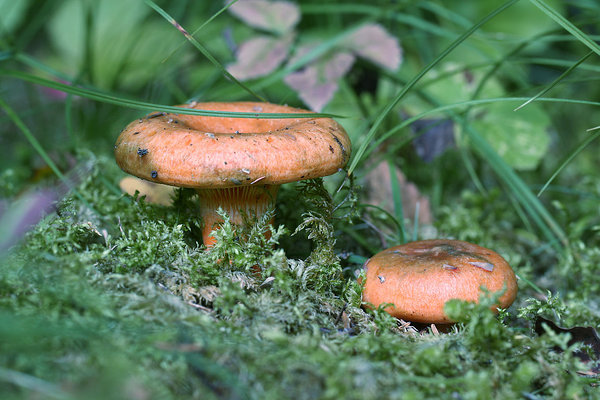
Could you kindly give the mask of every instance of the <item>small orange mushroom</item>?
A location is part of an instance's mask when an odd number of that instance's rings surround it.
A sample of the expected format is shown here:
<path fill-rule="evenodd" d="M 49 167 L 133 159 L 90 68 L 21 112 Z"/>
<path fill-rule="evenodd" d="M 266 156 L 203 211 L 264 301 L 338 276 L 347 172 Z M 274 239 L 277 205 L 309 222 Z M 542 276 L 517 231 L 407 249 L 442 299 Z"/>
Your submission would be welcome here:
<path fill-rule="evenodd" d="M 260 217 L 274 203 L 279 185 L 289 182 L 326 176 L 335 173 L 348 162 L 351 150 L 350 140 L 342 127 L 331 118 L 309 118 L 273 119 L 212 117 L 181 114 L 153 113 L 128 125 L 118 138 L 115 147 L 115 157 L 118 165 L 125 171 L 142 179 L 173 186 L 194 188 L 200 197 L 204 244 L 210 248 L 215 242 L 212 231 L 222 219 L 216 212 L 220 207 L 229 215 L 233 224 L 243 224 L 243 214 Z M 306 113 L 306 110 L 266 103 L 244 102 L 220 103 L 191 103 L 181 107 L 215 111 L 244 112 L 255 114 L 266 113 Z"/>
<path fill-rule="evenodd" d="M 437 239 L 412 242 L 387 249 L 370 258 L 364 266 L 366 276 L 362 300 L 374 308 L 389 303 L 385 310 L 392 316 L 413 322 L 432 324 L 445 324 L 454 322 L 444 313 L 444 306 L 447 301 L 455 299 L 478 302 L 482 287 L 493 292 L 505 289 L 497 306 L 503 308 L 509 307 L 516 298 L 518 288 L 515 274 L 507 262 L 496 252 L 477 245 L 462 241 L 454 240 Z"/>

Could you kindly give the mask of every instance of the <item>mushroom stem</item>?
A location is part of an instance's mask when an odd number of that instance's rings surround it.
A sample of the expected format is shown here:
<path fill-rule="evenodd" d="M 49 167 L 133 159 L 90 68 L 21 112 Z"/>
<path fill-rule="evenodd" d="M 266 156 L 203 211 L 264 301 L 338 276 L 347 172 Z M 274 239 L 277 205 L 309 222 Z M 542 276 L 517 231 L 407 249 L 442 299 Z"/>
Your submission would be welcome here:
<path fill-rule="evenodd" d="M 260 218 L 275 202 L 276 197 L 279 185 L 260 185 L 258 186 L 243 186 L 219 189 L 195 189 L 200 198 L 201 206 L 201 217 L 203 221 L 203 229 L 202 233 L 204 245 L 208 248 L 212 247 L 216 242 L 215 237 L 211 235 L 212 231 L 219 228 L 219 224 L 223 222 L 223 219 L 217 212 L 220 207 L 230 218 L 232 225 L 244 225 L 244 216 Z M 270 232 L 268 232 L 266 237 L 270 237 Z"/>

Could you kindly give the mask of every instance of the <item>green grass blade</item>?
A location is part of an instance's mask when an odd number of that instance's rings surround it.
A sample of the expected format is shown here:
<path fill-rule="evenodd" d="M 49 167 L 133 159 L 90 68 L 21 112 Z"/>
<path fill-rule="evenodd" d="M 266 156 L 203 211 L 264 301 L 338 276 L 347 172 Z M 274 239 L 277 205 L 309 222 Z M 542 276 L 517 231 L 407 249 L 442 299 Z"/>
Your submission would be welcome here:
<path fill-rule="evenodd" d="M 309 4 L 301 5 L 301 10 L 303 15 L 307 15 L 316 14 L 320 15 L 327 14 L 348 14 L 367 15 L 378 20 L 387 19 L 400 23 L 405 26 L 412 27 L 418 32 L 429 33 L 440 37 L 451 38 L 455 38 L 455 33 L 425 19 L 413 16 L 399 10 L 396 10 L 397 6 L 394 6 L 386 8 L 379 5 L 373 5 L 358 3 L 338 3 L 332 4 L 320 3 L 318 4 Z"/>
<path fill-rule="evenodd" d="M 73 185 L 65 175 L 61 172 L 53 161 L 46 152 L 43 147 L 25 124 L 13 109 L 0 97 L 0 106 L 11 120 L 20 130 L 31 145 L 50 168 L 53 172 L 63 183 L 67 187 L 72 190 L 75 196 L 87 207 L 95 213 L 98 214 L 85 198 L 73 187 Z"/>
<path fill-rule="evenodd" d="M 367 134 L 357 151 L 348 169 L 348 174 L 351 174 L 361 161 L 370 143 L 373 139 L 382 123 L 391 111 L 400 101 L 415 85 L 424 75 L 432 69 L 443 59 L 483 25 L 500 13 L 518 1 L 519 0 L 510 0 L 500 6 L 474 25 L 453 42 L 437 57 L 417 74 L 411 81 L 406 84 L 398 94 L 385 108 L 377 117 L 373 125 Z"/>
<path fill-rule="evenodd" d="M 483 195 L 487 193 L 483 184 L 479 178 L 476 171 L 472 161 L 469 153 L 464 146 L 460 146 L 459 151 L 461 158 L 469 176 L 470 176 L 472 182 L 479 192 Z"/>
<path fill-rule="evenodd" d="M 373 147 L 377 147 L 382 143 L 416 121 L 431 115 L 439 114 L 443 112 L 453 111 L 462 109 L 466 107 L 479 106 L 501 102 L 519 102 L 526 101 L 528 97 L 508 97 L 506 98 L 493 98 L 472 100 L 440 106 L 411 117 L 405 120 L 380 136 L 375 142 Z M 596 102 L 584 100 L 557 98 L 538 98 L 537 101 L 542 102 L 560 103 L 579 104 L 600 107 L 600 102 Z M 394 146 L 394 150 L 397 150 L 406 144 L 410 142 L 412 138 L 402 138 L 400 145 Z"/>
<path fill-rule="evenodd" d="M 221 70 L 224 75 L 231 80 L 248 93 L 264 102 L 266 101 L 263 97 L 254 92 L 254 91 L 231 75 L 221 63 L 210 54 L 210 52 L 165 11 L 151 0 L 144 0 L 146 4 L 153 9 L 170 23 L 184 35 L 188 41 L 194 45 L 211 63 Z"/>
<path fill-rule="evenodd" d="M 0 382 L 5 382 L 15 386 L 29 390 L 43 397 L 65 400 L 74 398 L 61 390 L 60 386 L 25 373 L 0 367 Z"/>
<path fill-rule="evenodd" d="M 465 131 L 472 142 L 474 147 L 502 180 L 512 191 L 515 196 L 553 247 L 559 251 L 561 250 L 557 245 L 557 241 L 566 247 L 568 244 L 568 240 L 564 232 L 544 206 L 515 172 L 506 163 L 483 137 L 469 125 L 465 123 Z"/>
<path fill-rule="evenodd" d="M 576 68 L 581 64 L 587 60 L 595 52 L 591 51 L 588 53 L 570 67 L 562 74 L 550 84 L 530 99 L 513 110 L 517 111 L 530 103 L 534 101 L 549 91 L 557 85 L 570 74 Z"/>
<path fill-rule="evenodd" d="M 589 36 L 583 32 L 564 17 L 561 14 L 541 0 L 529 0 L 547 15 L 560 25 L 566 30 L 570 33 L 582 43 L 592 50 L 596 54 L 600 55 L 600 46 Z"/>
<path fill-rule="evenodd" d="M 58 82 L 42 78 L 34 75 L 19 71 L 0 69 L 0 76 L 3 76 L 15 78 L 61 91 L 67 93 L 106 103 L 142 110 L 157 111 L 178 114 L 186 114 L 202 116 L 224 117 L 235 118 L 275 119 L 298 118 L 316 118 L 320 117 L 339 118 L 343 118 L 343 116 L 320 113 L 259 113 L 212 111 L 191 109 L 173 106 L 161 105 L 133 100 L 115 96 L 92 89 L 68 85 Z"/>
<path fill-rule="evenodd" d="M 392 193 L 392 199 L 394 208 L 395 218 L 399 223 L 398 236 L 399 243 L 403 244 L 406 243 L 406 232 L 404 222 L 404 214 L 403 209 L 401 189 L 399 181 L 397 178 L 395 165 L 392 160 L 388 160 L 388 164 L 390 177 L 390 185 Z"/>
<path fill-rule="evenodd" d="M 595 132 L 584 140 L 575 150 L 568 155 L 552 175 L 539 191 L 537 194 L 537 197 L 540 197 L 541 195 L 556 177 L 566 166 L 568 164 L 586 147 L 594 140 L 600 136 L 600 132 Z"/>
<path fill-rule="evenodd" d="M 419 225 L 420 205 L 420 201 L 417 201 L 415 209 L 415 213 L 413 222 L 413 226 L 412 241 L 417 241 L 418 237 Z"/>
<path fill-rule="evenodd" d="M 398 230 L 399 231 L 405 228 L 403 226 L 396 218 L 396 217 L 382 207 L 376 205 L 363 203 L 359 203 L 359 208 L 371 208 L 375 209 L 384 214 L 392 221 Z"/>
<path fill-rule="evenodd" d="M 239 0 L 233 0 L 228 3 L 213 15 L 201 25 L 191 33 L 192 38 L 193 37 L 217 17 L 229 8 Z M 165 62 L 177 52 L 185 43 L 185 41 L 172 50 L 172 52 L 161 62 Z"/>
<path fill-rule="evenodd" d="M 341 229 L 342 231 L 351 237 L 362 247 L 370 253 L 375 254 L 382 250 L 378 247 L 369 243 L 364 237 L 364 236 L 357 233 L 355 229 L 347 226 L 342 226 Z"/>

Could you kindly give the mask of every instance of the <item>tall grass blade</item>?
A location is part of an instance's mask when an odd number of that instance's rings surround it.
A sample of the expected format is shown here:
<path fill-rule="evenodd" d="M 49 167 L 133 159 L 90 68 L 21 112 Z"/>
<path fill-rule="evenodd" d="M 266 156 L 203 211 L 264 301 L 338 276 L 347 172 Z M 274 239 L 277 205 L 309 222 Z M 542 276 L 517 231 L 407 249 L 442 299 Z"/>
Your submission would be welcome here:
<path fill-rule="evenodd" d="M 192 32 L 191 35 L 193 37 L 199 32 L 207 25 L 222 13 L 225 11 L 238 1 L 239 0 L 232 0 L 232 1 L 228 3 L 213 15 L 201 25 Z M 164 63 L 165 62 L 177 52 L 185 43 L 185 41 L 179 45 L 174 49 L 172 51 L 162 62 Z"/>
<path fill-rule="evenodd" d="M 20 130 L 31 145 L 33 147 L 54 173 L 68 189 L 72 190 L 75 196 L 89 209 L 95 213 L 98 214 L 88 201 L 75 189 L 73 184 L 59 169 L 46 152 L 43 147 L 25 124 L 12 108 L 0 96 L 0 106 L 11 120 Z"/>
<path fill-rule="evenodd" d="M 59 386 L 25 373 L 0 367 L 0 381 L 8 383 L 37 393 L 37 394 L 46 398 L 59 399 L 65 400 L 74 398 L 61 390 Z M 38 396 L 29 396 L 33 398 Z"/>
<path fill-rule="evenodd" d="M 564 247 L 568 247 L 568 239 L 563 231 L 543 205 L 516 173 L 504 161 L 483 137 L 469 125 L 465 123 L 465 131 L 472 142 L 474 147 L 492 168 L 501 179 L 512 191 L 519 202 L 523 206 L 534 222 L 553 247 L 558 251 L 562 250 L 557 244 L 559 241 Z"/>
<path fill-rule="evenodd" d="M 570 33 L 582 43 L 592 50 L 596 54 L 600 55 L 600 46 L 588 35 L 583 32 L 564 17 L 561 14 L 541 0 L 529 0 L 547 15 L 560 25 L 566 30 Z"/>
<path fill-rule="evenodd" d="M 530 99 L 513 110 L 517 111 L 530 103 L 534 101 L 549 91 L 558 84 L 565 78 L 570 75 L 572 71 L 589 58 L 595 52 L 591 51 L 584 56 L 569 68 L 562 74 L 557 78 L 550 84 Z"/>
<path fill-rule="evenodd" d="M 188 114 L 192 115 L 235 118 L 275 119 L 298 118 L 319 118 L 317 117 L 343 118 L 343 116 L 321 113 L 257 113 L 237 112 L 215 111 L 201 110 L 172 106 L 162 105 L 138 101 L 115 96 L 92 89 L 68 85 L 58 82 L 46 79 L 20 71 L 0 69 L 0 76 L 12 77 L 82 97 L 97 101 L 136 109 L 152 111 L 158 111 L 177 114 Z"/>
<path fill-rule="evenodd" d="M 413 226 L 412 241 L 417 241 L 418 237 L 419 225 L 420 205 L 420 201 L 417 201 L 415 209 L 415 213 L 413 222 Z"/>
<path fill-rule="evenodd" d="M 594 140 L 600 136 L 600 132 L 595 132 L 587 138 L 572 152 L 568 155 L 552 175 L 539 191 L 537 194 L 537 197 L 540 197 L 541 195 L 552 182 L 560 173 L 566 166 L 568 164 L 586 147 Z"/>
<path fill-rule="evenodd" d="M 400 101 L 415 85 L 424 75 L 432 69 L 443 59 L 483 25 L 500 13 L 517 2 L 519 0 L 510 0 L 500 6 L 474 25 L 453 42 L 437 57 L 417 74 L 411 81 L 406 84 L 398 94 L 385 108 L 377 117 L 373 125 L 367 134 L 355 155 L 348 169 L 348 174 L 351 174 L 361 161 L 370 143 L 373 139 L 382 123 L 390 112 Z"/>
<path fill-rule="evenodd" d="M 262 101 L 266 101 L 264 98 L 256 93 L 251 89 L 231 75 L 221 63 L 210 54 L 210 52 L 165 11 L 151 0 L 144 0 L 146 4 L 153 9 L 170 23 L 184 35 L 188 41 L 194 45 L 211 63 L 221 70 L 224 75 L 246 91 L 246 92 Z"/>
<path fill-rule="evenodd" d="M 404 221 L 404 213 L 403 209 L 401 189 L 399 181 L 397 178 L 395 165 L 392 160 L 388 160 L 388 164 L 390 177 L 390 184 L 392 195 L 392 199 L 394 207 L 395 219 L 399 222 L 398 237 L 399 243 L 403 244 L 406 243 L 406 233 Z"/>
<path fill-rule="evenodd" d="M 397 218 L 385 209 L 379 206 L 371 204 L 362 203 L 358 205 L 361 208 L 372 208 L 377 210 L 383 214 L 392 221 L 398 230 L 399 231 L 403 230 L 404 229 L 403 224 L 402 224 L 396 219 Z"/>

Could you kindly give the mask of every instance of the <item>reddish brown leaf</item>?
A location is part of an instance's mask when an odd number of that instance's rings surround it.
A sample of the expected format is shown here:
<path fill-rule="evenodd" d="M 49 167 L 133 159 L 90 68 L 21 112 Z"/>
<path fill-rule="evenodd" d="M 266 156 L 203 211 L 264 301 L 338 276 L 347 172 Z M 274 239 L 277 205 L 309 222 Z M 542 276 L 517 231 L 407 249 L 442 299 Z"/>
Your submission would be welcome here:
<path fill-rule="evenodd" d="M 418 217 L 420 225 L 430 225 L 433 221 L 433 215 L 430 206 L 429 198 L 421 194 L 415 184 L 408 181 L 400 169 L 396 167 L 394 170 L 396 176 L 393 178 L 398 180 L 401 188 L 402 206 L 405 217 L 412 220 L 416 214 L 417 202 L 419 205 L 419 213 Z M 389 168 L 386 163 L 380 163 L 365 176 L 365 187 L 367 190 L 367 203 L 379 206 L 393 214 L 394 210 L 392 199 L 391 177 Z"/>
<path fill-rule="evenodd" d="M 380 25 L 375 23 L 371 23 L 363 26 L 349 36 L 344 42 L 344 47 L 355 53 L 359 56 L 383 67 L 389 70 L 396 70 L 399 66 L 402 60 L 402 53 L 398 39 L 391 35 Z"/>
<path fill-rule="evenodd" d="M 240 0 L 228 9 L 230 12 L 250 26 L 261 29 L 280 34 L 291 30 L 296 25 L 300 18 L 300 12 L 296 4 L 286 1 L 248 0 Z"/>
<path fill-rule="evenodd" d="M 301 71 L 290 74 L 284 80 L 290 87 L 296 91 L 305 104 L 315 111 L 320 112 L 332 98 L 338 88 L 338 79 L 345 75 L 353 64 L 355 59 L 352 54 L 344 52 L 340 52 L 311 64 Z"/>
<path fill-rule="evenodd" d="M 267 75 L 281 65 L 288 55 L 289 49 L 293 40 L 293 35 L 289 34 L 279 38 L 264 36 L 257 36 L 241 44 L 238 50 L 236 62 L 228 66 L 228 71 L 239 80 L 245 80 L 252 79 Z"/>

